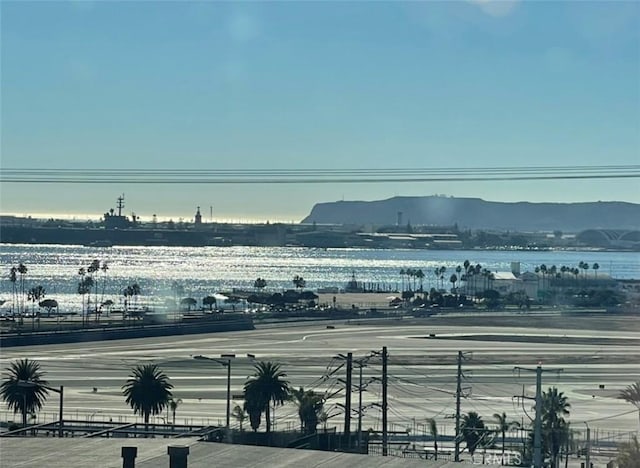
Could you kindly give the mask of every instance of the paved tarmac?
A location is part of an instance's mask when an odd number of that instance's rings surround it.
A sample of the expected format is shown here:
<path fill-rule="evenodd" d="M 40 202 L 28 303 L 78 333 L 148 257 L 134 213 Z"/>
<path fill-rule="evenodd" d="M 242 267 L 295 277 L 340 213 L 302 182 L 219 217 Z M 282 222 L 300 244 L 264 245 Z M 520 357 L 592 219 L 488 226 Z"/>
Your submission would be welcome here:
<path fill-rule="evenodd" d="M 456 375 L 456 358 L 458 351 L 473 352 L 463 363 L 464 374 L 462 412 L 477 411 L 487 421 L 492 422 L 494 413 L 506 412 L 510 418 L 527 424 L 532 413 L 532 400 L 515 399 L 514 395 L 534 396 L 535 373 L 514 371 L 515 366 L 534 368 L 540 362 L 544 367 L 543 388 L 555 386 L 567 395 L 571 406 L 571 420 L 575 428 L 585 428 L 583 421 L 589 421 L 593 436 L 615 438 L 614 431 L 638 430 L 638 415 L 633 406 L 617 398 L 617 392 L 640 377 L 640 330 L 636 318 L 605 319 L 610 331 L 602 331 L 602 318 L 538 319 L 556 328 L 530 328 L 525 316 L 489 319 L 480 316 L 447 319 L 401 320 L 360 323 L 335 322 L 330 330 L 325 323 L 265 327 L 252 331 L 3 349 L 0 358 L 3 379 L 10 360 L 27 357 L 40 361 L 51 386 L 64 385 L 65 419 L 134 421 L 132 410 L 125 405 L 121 390 L 132 366 L 144 362 L 158 363 L 174 383 L 174 396 L 183 400 L 176 411 L 176 422 L 224 424 L 226 399 L 226 369 L 216 362 L 192 359 L 197 355 L 216 357 L 230 352 L 237 356 L 232 362 L 232 405 L 239 404 L 243 383 L 252 372 L 252 361 L 246 354 L 253 354 L 257 360 L 271 360 L 281 364 L 292 386 L 332 393 L 345 386 L 337 379 L 345 379 L 345 367 L 333 372 L 343 362 L 337 355 L 352 352 L 356 359 L 387 346 L 389 354 L 389 418 L 391 430 L 419 434 L 428 433 L 426 418 L 436 418 L 441 434 L 452 434 L 454 430 Z M 373 380 L 363 393 L 363 429 L 381 430 L 381 383 Z M 299 424 L 295 405 L 287 404 L 275 410 L 277 429 L 296 428 Z M 342 427 L 344 415 L 337 403 L 345 403 L 343 390 L 325 405 L 331 417 L 326 425 Z M 38 420 L 42 422 L 57 420 L 57 394 L 52 393 Z M 381 377 L 381 361 L 374 357 L 363 370 L 364 383 Z M 3 406 L 1 420 L 19 420 Z M 358 408 L 358 393 L 354 390 L 352 406 Z M 358 384 L 359 374 L 355 365 L 353 376 L 354 384 Z M 155 421 L 171 420 L 171 415 L 165 413 Z M 562 368 L 562 373 L 545 372 Z M 356 429 L 356 415 L 351 428 Z"/>

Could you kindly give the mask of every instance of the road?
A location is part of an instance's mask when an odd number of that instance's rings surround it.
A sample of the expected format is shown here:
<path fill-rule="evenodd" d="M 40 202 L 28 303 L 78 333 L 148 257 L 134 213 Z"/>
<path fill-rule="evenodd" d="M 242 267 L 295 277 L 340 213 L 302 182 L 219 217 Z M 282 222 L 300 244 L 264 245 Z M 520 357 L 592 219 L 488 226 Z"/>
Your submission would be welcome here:
<path fill-rule="evenodd" d="M 65 418 L 134 421 L 132 411 L 125 404 L 120 390 L 132 366 L 144 362 L 158 363 L 174 383 L 174 396 L 183 400 L 176 412 L 176 423 L 186 421 L 224 424 L 226 403 L 226 368 L 215 362 L 192 359 L 197 355 L 215 357 L 232 352 L 237 356 L 232 362 L 232 392 L 235 396 L 233 404 L 239 404 L 243 383 L 252 372 L 251 353 L 258 360 L 271 360 L 281 364 L 292 386 L 331 393 L 345 386 L 337 380 L 346 378 L 344 368 L 334 371 L 342 362 L 336 355 L 352 352 L 356 359 L 387 345 L 389 356 L 389 419 L 392 430 L 425 433 L 427 418 L 436 418 L 441 435 L 454 432 L 456 357 L 459 350 L 472 353 L 463 363 L 465 397 L 462 401 L 462 412 L 477 411 L 487 422 L 492 422 L 494 413 L 506 412 L 511 419 L 528 424 L 528 415 L 533 417 L 532 400 L 515 400 L 514 395 L 534 396 L 535 373 L 513 371 L 515 366 L 534 368 L 540 362 L 545 370 L 564 369 L 559 373 L 544 372 L 543 388 L 555 386 L 569 397 L 573 427 L 584 428 L 584 420 L 604 437 L 607 432 L 638 430 L 638 415 L 633 406 L 616 398 L 617 392 L 640 377 L 640 331 L 635 319 L 629 318 L 606 320 L 611 331 L 601 331 L 603 320 L 567 318 L 560 321 L 541 317 L 542 323 L 554 324 L 554 328 L 544 328 L 521 317 L 509 319 L 461 318 L 356 323 L 336 322 L 334 330 L 321 323 L 262 328 L 252 331 L 3 349 L 0 359 L 3 379 L 10 361 L 26 357 L 40 361 L 51 386 L 65 385 Z M 381 413 L 376 404 L 381 403 L 381 383 L 373 380 L 363 393 L 363 428 L 380 429 Z M 275 410 L 278 429 L 294 428 L 299 424 L 295 405 L 288 404 Z M 326 404 L 330 417 L 326 425 L 343 427 L 344 415 L 337 403 L 344 403 L 344 389 Z M 57 419 L 57 394 L 52 393 L 39 417 L 39 423 Z M 381 377 L 380 358 L 373 358 L 363 370 L 363 382 Z M 20 419 L 4 409 L 3 420 Z M 351 404 L 357 409 L 359 395 L 354 391 Z M 354 384 L 358 383 L 358 369 L 354 366 Z M 160 422 L 172 416 L 166 413 L 155 421 Z M 513 326 L 519 320 L 523 326 Z"/>

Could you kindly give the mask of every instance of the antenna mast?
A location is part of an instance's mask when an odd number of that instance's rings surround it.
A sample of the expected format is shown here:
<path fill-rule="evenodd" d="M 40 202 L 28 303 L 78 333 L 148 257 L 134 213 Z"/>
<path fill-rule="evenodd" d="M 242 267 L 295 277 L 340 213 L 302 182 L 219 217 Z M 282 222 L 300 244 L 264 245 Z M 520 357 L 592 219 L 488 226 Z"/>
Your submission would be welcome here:
<path fill-rule="evenodd" d="M 122 194 L 119 198 L 118 196 L 117 203 L 118 215 L 119 217 L 122 216 L 122 210 L 124 207 L 124 194 Z"/>

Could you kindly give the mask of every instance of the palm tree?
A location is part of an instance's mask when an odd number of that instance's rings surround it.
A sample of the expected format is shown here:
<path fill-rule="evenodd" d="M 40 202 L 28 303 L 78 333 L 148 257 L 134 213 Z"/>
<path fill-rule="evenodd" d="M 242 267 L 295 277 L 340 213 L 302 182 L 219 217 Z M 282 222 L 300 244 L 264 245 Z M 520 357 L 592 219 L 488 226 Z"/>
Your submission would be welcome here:
<path fill-rule="evenodd" d="M 35 412 L 41 409 L 48 395 L 48 382 L 43 379 L 45 373 L 41 370 L 39 362 L 27 359 L 23 359 L 14 362 L 6 369 L 8 373 L 8 377 L 0 386 L 0 394 L 3 400 L 14 413 L 20 412 L 22 415 L 22 422 L 24 428 L 27 424 L 27 415 Z"/>
<path fill-rule="evenodd" d="M 139 414 L 143 416 L 145 425 L 145 431 L 148 431 L 149 418 L 151 414 L 155 415 L 160 414 L 169 403 L 172 396 L 171 388 L 174 386 L 169 382 L 169 378 L 160 369 L 156 364 L 146 364 L 142 365 L 138 365 L 132 369 L 130 377 L 122 387 L 123 394 L 126 402 L 134 410 L 134 414 Z"/>
<path fill-rule="evenodd" d="M 232 417 L 237 421 L 238 421 L 239 425 L 240 432 L 243 432 L 243 423 L 247 418 L 248 417 L 246 412 L 244 408 L 239 405 L 235 405 L 235 406 L 231 414 Z"/>
<path fill-rule="evenodd" d="M 438 430 L 437 426 L 436 421 L 433 417 L 428 419 L 430 433 L 431 435 L 434 439 L 434 459 L 438 461 Z"/>
<path fill-rule="evenodd" d="M 440 268 L 438 267 L 433 270 L 435 277 L 435 285 L 437 289 L 438 287 L 438 281 L 440 277 Z"/>
<path fill-rule="evenodd" d="M 183 402 L 182 399 L 178 398 L 179 399 L 174 399 L 171 397 L 168 401 L 168 406 L 172 413 L 172 423 L 175 427 L 176 413 L 176 411 L 179 405 Z"/>
<path fill-rule="evenodd" d="M 420 269 L 417 269 L 415 275 L 418 280 L 419 280 L 420 284 L 420 292 L 423 292 L 423 283 L 425 276 L 424 272 Z"/>
<path fill-rule="evenodd" d="M 542 287 L 544 291 L 546 289 L 545 284 L 546 280 L 547 268 L 546 264 L 543 264 L 539 266 L 540 270 L 539 270 L 542 274 L 543 278 L 542 283 Z"/>
<path fill-rule="evenodd" d="M 568 429 L 568 425 L 564 418 L 570 414 L 569 410 L 571 406 L 568 402 L 567 397 L 554 386 L 542 394 L 542 429 L 544 442 L 543 445 L 551 458 L 553 467 L 557 466 L 559 451 L 567 435 Z"/>
<path fill-rule="evenodd" d="M 626 443 L 622 443 L 618 445 L 618 455 L 616 460 L 618 464 L 619 468 L 640 468 L 640 444 L 636 435 L 632 435 L 631 440 Z"/>
<path fill-rule="evenodd" d="M 319 420 L 320 415 L 323 410 L 324 400 L 323 396 L 311 390 L 305 390 L 301 387 L 297 390 L 293 389 L 291 392 L 291 396 L 298 408 L 298 415 L 301 423 L 300 430 L 307 434 L 311 434 L 315 433 Z"/>
<path fill-rule="evenodd" d="M 21 314 L 24 314 L 24 309 L 25 309 L 24 305 L 25 287 L 25 277 L 28 271 L 28 268 L 22 263 L 21 262 L 17 268 L 18 273 L 20 274 L 21 302 Z"/>
<path fill-rule="evenodd" d="M 482 445 L 483 441 L 486 436 L 486 428 L 481 416 L 477 413 L 472 411 L 463 416 L 461 431 L 462 436 L 465 441 L 468 450 L 472 457 L 473 457 L 475 450 Z"/>
<path fill-rule="evenodd" d="M 17 280 L 17 268 L 14 266 L 12 266 L 9 271 L 9 280 L 12 284 L 12 312 L 14 316 L 15 314 L 15 309 L 17 301 L 17 288 L 16 284 Z"/>
<path fill-rule="evenodd" d="M 502 441 L 502 451 L 501 464 L 504 465 L 505 444 L 505 440 L 506 432 L 516 429 L 520 427 L 519 423 L 515 421 L 508 421 L 507 416 L 505 412 L 501 414 L 495 412 L 493 416 L 498 426 L 496 431 L 501 433 Z"/>
<path fill-rule="evenodd" d="M 270 407 L 272 402 L 276 405 L 282 405 L 289 397 L 289 382 L 284 378 L 288 375 L 280 369 L 280 365 L 270 362 L 261 361 L 254 366 L 255 372 L 245 383 L 244 387 L 245 393 L 245 400 L 247 404 L 247 411 L 251 417 L 253 411 L 259 408 L 261 412 L 265 412 L 266 429 L 268 433 L 271 431 L 271 420 Z M 252 400 L 250 404 L 248 400 Z"/>
<path fill-rule="evenodd" d="M 408 268 L 407 270 L 406 268 L 406 274 L 408 278 L 408 288 L 412 291 L 416 290 L 415 289 L 415 276 L 416 270 L 412 268 Z"/>
<path fill-rule="evenodd" d="M 269 404 L 267 400 L 266 404 L 264 396 L 261 394 L 258 389 L 254 387 L 250 388 L 248 393 L 245 384 L 245 397 L 244 410 L 248 415 L 251 428 L 255 432 L 257 431 L 261 423 L 261 415 L 264 407 Z"/>
<path fill-rule="evenodd" d="M 638 410 L 640 421 L 640 380 L 632 384 L 627 387 L 619 393 L 619 398 L 635 406 Z"/>
<path fill-rule="evenodd" d="M 101 270 L 103 274 L 102 289 L 101 299 L 100 303 L 104 303 L 104 299 L 106 287 L 108 270 L 109 268 L 107 263 L 103 261 L 102 263 Z"/>
<path fill-rule="evenodd" d="M 35 304 L 45 297 L 46 292 L 43 286 L 39 285 L 32 288 L 28 291 L 27 297 L 28 295 L 28 300 L 32 302 L 32 332 L 35 327 Z"/>
<path fill-rule="evenodd" d="M 137 306 L 137 298 L 141 293 L 141 288 L 138 283 L 135 283 L 131 285 L 131 295 L 133 296 L 134 300 L 134 305 Z"/>
<path fill-rule="evenodd" d="M 458 276 L 457 278 L 456 274 L 452 274 L 449 280 L 452 284 L 453 286 L 452 290 L 453 292 L 456 288 L 456 283 L 458 280 Z"/>
<path fill-rule="evenodd" d="M 597 272 L 600 267 L 598 263 L 594 263 L 592 267 L 593 271 L 594 269 L 595 278 L 597 281 Z"/>
<path fill-rule="evenodd" d="M 80 296 L 81 294 L 82 314 L 82 322 L 84 327 L 85 317 L 85 302 L 84 297 L 90 290 L 91 285 L 86 276 L 86 270 L 83 268 L 79 268 L 78 273 L 80 280 L 78 284 L 78 288 L 77 291 Z"/>
<path fill-rule="evenodd" d="M 98 287 L 99 281 L 93 276 L 100 271 L 101 264 L 99 260 L 95 259 L 91 263 L 87 269 L 87 273 L 89 274 L 93 281 L 93 285 L 95 288 L 94 293 L 95 291 L 94 298 L 94 306 L 97 319 L 98 303 Z"/>

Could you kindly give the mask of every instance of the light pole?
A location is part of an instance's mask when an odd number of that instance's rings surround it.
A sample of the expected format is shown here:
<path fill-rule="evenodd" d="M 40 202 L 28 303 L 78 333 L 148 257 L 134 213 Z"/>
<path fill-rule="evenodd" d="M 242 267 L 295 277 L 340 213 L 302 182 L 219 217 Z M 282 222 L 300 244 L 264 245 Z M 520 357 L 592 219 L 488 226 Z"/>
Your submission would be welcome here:
<path fill-rule="evenodd" d="M 227 432 L 230 428 L 231 402 L 231 361 L 237 356 L 234 354 L 221 354 L 221 358 L 214 358 L 201 355 L 193 356 L 194 359 L 198 360 L 202 360 L 213 361 L 227 368 L 227 378 L 226 401 L 226 426 Z M 247 358 L 253 359 L 255 356 L 252 354 L 247 354 Z"/>
<path fill-rule="evenodd" d="M 24 380 L 25 381 L 18 381 L 17 386 L 24 388 L 32 388 L 37 386 L 59 394 L 59 429 L 58 433 L 59 437 L 63 437 L 63 405 L 64 387 L 61 385 L 58 389 L 44 385 L 42 385 L 36 382 Z M 25 399 L 26 401 L 26 395 L 24 395 Z"/>

